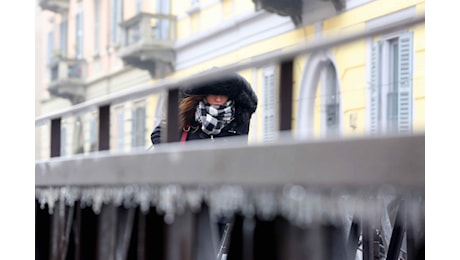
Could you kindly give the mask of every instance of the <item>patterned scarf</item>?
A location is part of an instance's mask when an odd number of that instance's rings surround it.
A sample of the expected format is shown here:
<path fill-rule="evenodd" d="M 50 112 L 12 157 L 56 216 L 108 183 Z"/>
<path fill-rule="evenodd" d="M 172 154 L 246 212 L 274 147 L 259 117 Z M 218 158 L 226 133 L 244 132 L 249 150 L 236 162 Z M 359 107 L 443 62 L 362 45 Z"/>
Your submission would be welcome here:
<path fill-rule="evenodd" d="M 196 121 L 202 124 L 202 131 L 209 135 L 216 135 L 220 133 L 223 128 L 231 122 L 234 118 L 234 105 L 232 100 L 227 101 L 225 104 L 216 106 L 215 105 L 211 105 L 205 100 L 200 101 L 196 109 L 195 116 Z"/>

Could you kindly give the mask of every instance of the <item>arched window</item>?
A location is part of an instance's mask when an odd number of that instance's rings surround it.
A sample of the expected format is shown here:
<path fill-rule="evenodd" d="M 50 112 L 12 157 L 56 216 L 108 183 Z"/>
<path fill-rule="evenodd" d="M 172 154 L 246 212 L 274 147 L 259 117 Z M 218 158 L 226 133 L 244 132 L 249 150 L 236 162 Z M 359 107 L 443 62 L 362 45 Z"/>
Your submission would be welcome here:
<path fill-rule="evenodd" d="M 340 102 L 340 82 L 338 79 L 336 68 L 332 52 L 321 52 L 312 54 L 307 60 L 301 82 L 298 111 L 297 129 L 296 133 L 298 137 L 312 137 L 314 130 L 314 115 L 319 112 L 320 119 L 321 123 L 320 128 L 320 136 L 340 135 L 341 131 Z M 320 111 L 315 111 L 315 103 L 319 86 L 321 86 L 321 90 Z"/>
<path fill-rule="evenodd" d="M 322 80 L 323 94 L 324 92 L 322 105 L 323 109 L 321 114 L 322 128 L 321 133 L 326 136 L 337 135 L 340 133 L 339 128 L 339 124 L 340 98 L 337 83 L 338 85 L 337 75 L 335 67 L 331 62 L 327 62 L 322 70 L 323 76 Z"/>

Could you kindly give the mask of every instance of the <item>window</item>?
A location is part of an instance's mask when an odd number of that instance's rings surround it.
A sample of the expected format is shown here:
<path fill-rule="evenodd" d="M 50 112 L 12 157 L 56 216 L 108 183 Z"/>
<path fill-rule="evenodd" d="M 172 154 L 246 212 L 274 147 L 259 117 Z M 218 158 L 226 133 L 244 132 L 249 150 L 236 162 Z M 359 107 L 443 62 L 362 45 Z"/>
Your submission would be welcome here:
<path fill-rule="evenodd" d="M 170 33 L 170 23 L 169 19 L 164 18 L 160 18 L 157 23 L 157 25 L 155 29 L 156 39 L 161 40 L 167 40 L 171 37 L 169 37 Z M 169 15 L 170 13 L 170 2 L 169 0 L 165 0 L 163 1 L 157 1 L 157 13 Z"/>
<path fill-rule="evenodd" d="M 412 33 L 405 33 L 400 35 L 384 39 L 374 43 L 372 49 L 371 57 L 370 100 L 370 111 L 370 133 L 387 133 L 392 132 L 403 133 L 412 132 L 412 66 L 413 54 Z"/>
<path fill-rule="evenodd" d="M 144 146 L 145 144 L 145 108 L 143 104 L 135 104 L 133 109 L 132 122 L 132 147 L 137 147 Z"/>
<path fill-rule="evenodd" d="M 323 124 L 325 128 L 324 132 L 327 136 L 339 134 L 339 117 L 340 99 L 338 89 L 338 85 L 335 67 L 331 62 L 328 62 L 325 67 L 323 71 L 323 85 L 325 89 L 324 94 L 324 122 Z"/>
<path fill-rule="evenodd" d="M 120 39 L 121 30 L 119 27 L 119 23 L 122 22 L 123 14 L 123 1 L 121 0 L 112 0 L 111 2 L 112 6 L 111 11 L 111 43 L 114 45 L 118 43 Z"/>
<path fill-rule="evenodd" d="M 89 138 L 90 144 L 90 152 L 93 152 L 98 150 L 97 143 L 97 130 L 96 117 L 94 116 L 92 116 L 90 120 L 90 134 Z"/>
<path fill-rule="evenodd" d="M 277 104 L 276 99 L 277 95 L 276 94 L 275 68 L 273 67 L 263 69 L 263 79 L 262 83 L 263 89 L 263 135 L 262 137 L 263 141 L 267 141 L 275 139 L 277 130 L 276 115 Z"/>
<path fill-rule="evenodd" d="M 100 0 L 94 0 L 94 50 L 95 54 L 99 54 L 100 36 Z"/>
<path fill-rule="evenodd" d="M 53 57 L 54 45 L 54 35 L 53 31 L 49 31 L 47 35 L 47 61 L 50 62 Z"/>
<path fill-rule="evenodd" d="M 116 146 L 115 148 L 120 151 L 122 151 L 124 146 L 124 114 L 123 107 L 121 107 L 116 109 L 116 117 L 117 115 L 116 124 Z"/>
<path fill-rule="evenodd" d="M 82 11 L 79 11 L 76 16 L 76 58 L 78 59 L 82 59 L 83 57 L 83 15 Z"/>
<path fill-rule="evenodd" d="M 136 13 L 140 13 L 142 10 L 142 0 L 136 0 Z"/>
<path fill-rule="evenodd" d="M 67 30 L 68 32 L 68 22 L 66 21 L 64 21 L 60 23 L 60 30 L 59 37 L 61 52 L 61 57 L 67 57 L 67 39 L 68 35 Z"/>
<path fill-rule="evenodd" d="M 61 136 L 60 145 L 60 154 L 61 156 L 65 156 L 66 154 L 66 135 L 67 133 L 66 128 L 67 127 L 63 126 L 61 128 L 60 138 Z"/>

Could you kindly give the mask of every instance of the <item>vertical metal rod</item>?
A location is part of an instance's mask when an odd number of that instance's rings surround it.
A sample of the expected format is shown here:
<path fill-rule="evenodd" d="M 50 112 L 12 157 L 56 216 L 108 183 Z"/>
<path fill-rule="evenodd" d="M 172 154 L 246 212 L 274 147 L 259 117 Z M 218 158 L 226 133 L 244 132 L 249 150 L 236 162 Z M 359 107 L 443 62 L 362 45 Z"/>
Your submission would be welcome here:
<path fill-rule="evenodd" d="M 98 141 L 99 139 L 98 149 L 99 151 L 108 150 L 110 149 L 110 105 L 105 105 L 107 106 L 103 106 L 99 107 L 99 136 Z"/>
<path fill-rule="evenodd" d="M 133 231 L 136 210 L 135 206 L 127 209 L 120 207 L 118 209 L 118 218 L 116 222 L 116 226 L 113 228 L 117 229 L 116 236 L 117 236 L 116 240 L 115 249 L 115 259 L 119 260 L 123 259 L 127 259 L 129 249 L 130 249 L 131 236 Z"/>
<path fill-rule="evenodd" d="M 146 216 L 139 208 L 138 213 L 138 226 L 137 235 L 138 239 L 137 246 L 136 251 L 137 249 L 137 259 L 139 260 L 143 260 L 147 259 L 145 250 L 146 246 L 146 227 L 147 229 L 146 222 Z"/>
<path fill-rule="evenodd" d="M 51 148 L 50 153 L 50 157 L 59 157 L 60 155 L 61 141 L 61 118 L 56 118 L 58 119 L 53 119 L 51 120 L 51 124 L 50 141 L 51 139 L 50 148 Z"/>
<path fill-rule="evenodd" d="M 97 245 L 98 243 L 97 252 L 97 258 L 95 258 L 99 260 L 108 259 L 116 259 L 116 251 L 117 229 L 117 220 L 119 217 L 118 208 L 114 204 L 110 203 L 102 206 L 101 211 L 99 215 L 100 221 L 97 227 Z"/>
<path fill-rule="evenodd" d="M 407 250 L 407 259 L 410 260 L 416 260 L 416 258 L 414 258 L 416 254 L 416 244 L 415 237 L 413 231 L 413 230 L 408 227 L 407 228 L 406 232 Z"/>
<path fill-rule="evenodd" d="M 51 258 L 54 259 L 60 260 L 65 258 L 63 249 L 65 241 L 65 205 L 62 198 L 59 198 L 55 206 L 54 211 L 52 215 L 53 220 L 52 225 L 52 237 L 51 239 L 52 243 L 51 252 Z"/>
<path fill-rule="evenodd" d="M 67 255 L 68 255 L 70 244 L 70 237 L 73 224 L 74 212 L 74 205 L 70 205 L 72 206 L 64 206 L 64 212 L 67 212 L 64 217 L 65 223 L 63 224 L 64 228 L 63 233 L 63 238 L 62 255 L 62 259 L 68 259 Z"/>
<path fill-rule="evenodd" d="M 75 206 L 75 219 L 73 227 L 74 231 L 74 236 L 75 252 L 74 259 L 76 260 L 80 260 L 80 255 L 81 245 L 80 240 L 81 242 L 81 210 L 80 201 L 76 201 Z"/>
<path fill-rule="evenodd" d="M 242 228 L 243 226 L 244 217 L 241 213 L 236 213 L 233 217 L 232 224 L 229 230 L 230 240 L 228 246 L 228 250 L 226 259 L 228 260 L 232 260 L 236 259 L 240 260 L 243 259 L 244 252 L 243 251 L 243 244 L 242 246 L 243 240 Z"/>
<path fill-rule="evenodd" d="M 228 253 L 228 249 L 230 241 L 231 234 L 230 234 L 232 229 L 233 223 L 227 223 L 225 226 L 221 241 L 219 250 L 217 256 L 217 260 L 219 260 L 223 259 L 222 257 Z"/>
<path fill-rule="evenodd" d="M 87 260 L 98 259 L 97 257 L 98 251 L 101 251 L 101 249 L 98 249 L 98 230 L 101 226 L 100 222 L 104 223 L 104 221 L 99 221 L 100 215 L 96 215 L 90 206 L 85 208 L 81 209 L 80 225 L 79 249 L 80 247 L 79 254 L 81 260 Z"/>
<path fill-rule="evenodd" d="M 279 130 L 284 131 L 291 130 L 292 126 L 292 106 L 293 84 L 293 60 L 289 60 L 281 63 L 280 67 L 280 86 L 279 93 L 280 111 Z"/>
<path fill-rule="evenodd" d="M 50 254 L 51 240 L 51 229 L 52 231 L 51 221 L 53 216 L 48 213 L 48 208 L 47 204 L 42 210 L 37 200 L 36 202 L 35 211 L 35 251 L 36 259 L 49 259 Z"/>
<path fill-rule="evenodd" d="M 168 91 L 167 114 L 167 124 L 166 128 L 164 132 L 166 133 L 166 142 L 170 143 L 171 142 L 177 142 L 180 140 L 178 128 L 179 128 L 178 114 L 179 96 L 179 89 L 173 89 Z"/>
<path fill-rule="evenodd" d="M 362 234 L 363 246 L 363 260 L 373 260 L 374 258 L 374 242 L 373 244 L 374 238 L 375 228 L 370 222 L 372 221 L 367 220 L 363 220 L 363 230 Z"/>
<path fill-rule="evenodd" d="M 401 246 L 403 239 L 406 227 L 405 214 L 405 201 L 401 199 L 400 205 L 398 209 L 394 226 L 391 237 L 387 256 L 386 260 L 396 260 L 399 258 Z"/>
<path fill-rule="evenodd" d="M 361 225 L 357 222 L 359 221 L 356 216 L 353 216 L 352 224 L 351 225 L 348 240 L 348 259 L 351 260 L 355 259 L 357 250 L 358 249 L 359 237 L 361 233 Z"/>

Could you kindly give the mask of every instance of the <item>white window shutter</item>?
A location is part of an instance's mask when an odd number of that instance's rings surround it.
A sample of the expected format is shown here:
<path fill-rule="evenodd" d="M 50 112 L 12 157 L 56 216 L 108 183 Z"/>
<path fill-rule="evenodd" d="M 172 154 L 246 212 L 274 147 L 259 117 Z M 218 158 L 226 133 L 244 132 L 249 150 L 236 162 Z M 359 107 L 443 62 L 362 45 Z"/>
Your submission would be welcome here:
<path fill-rule="evenodd" d="M 123 150 L 124 142 L 124 114 L 122 109 L 121 108 L 118 112 L 117 117 L 117 145 L 119 150 Z"/>
<path fill-rule="evenodd" d="M 100 0 L 94 0 L 94 51 L 95 53 L 99 53 L 100 33 L 100 29 L 101 25 L 100 20 L 101 16 L 100 15 Z"/>
<path fill-rule="evenodd" d="M 61 127 L 61 138 L 60 143 L 61 141 L 60 154 L 61 156 L 65 156 L 66 154 L 66 150 L 67 134 L 66 127 Z"/>
<path fill-rule="evenodd" d="M 132 123 L 133 127 L 132 134 L 132 147 L 144 146 L 145 142 L 145 106 L 141 106 L 139 107 L 134 108 L 133 113 L 133 118 Z"/>
<path fill-rule="evenodd" d="M 82 59 L 83 57 L 83 13 L 80 11 L 79 11 L 76 16 L 76 58 L 78 59 Z"/>
<path fill-rule="evenodd" d="M 137 146 L 136 141 L 137 143 L 137 112 L 136 114 L 137 110 L 135 107 L 132 112 L 132 147 L 136 147 Z"/>
<path fill-rule="evenodd" d="M 162 40 L 166 40 L 170 39 L 170 21 L 167 19 L 159 19 L 157 23 L 157 31 L 156 33 L 157 39 Z M 170 0 L 164 0 L 162 1 L 158 1 L 157 4 L 157 13 L 164 14 L 170 14 Z"/>
<path fill-rule="evenodd" d="M 63 21 L 60 25 L 60 29 L 59 36 L 61 53 L 62 57 L 67 57 L 67 39 L 68 35 L 67 31 L 68 27 L 68 23 L 67 21 Z"/>
<path fill-rule="evenodd" d="M 142 9 L 142 0 L 136 0 L 136 13 L 140 13 Z"/>
<path fill-rule="evenodd" d="M 263 74 L 263 90 L 264 88 L 263 95 L 263 141 L 273 140 L 275 138 L 276 124 L 276 90 L 275 77 L 275 73 L 274 69 L 266 69 Z"/>
<path fill-rule="evenodd" d="M 123 17 L 123 1 L 121 0 L 112 0 L 111 3 L 111 7 L 112 11 L 111 15 L 111 43 L 114 44 L 118 43 L 120 37 L 121 31 L 120 33 L 119 23 L 122 21 Z"/>
<path fill-rule="evenodd" d="M 139 120 L 138 135 L 138 146 L 144 146 L 145 144 L 145 107 L 143 106 L 139 108 L 139 115 L 138 122 Z"/>
<path fill-rule="evenodd" d="M 54 35 L 53 31 L 49 31 L 47 35 L 47 61 L 50 62 L 53 57 L 54 47 Z"/>
<path fill-rule="evenodd" d="M 381 79 L 381 42 L 377 42 L 372 45 L 371 62 L 371 66 L 370 89 L 370 114 L 369 118 L 370 122 L 370 134 L 376 134 L 380 132 L 380 94 L 381 89 L 380 85 Z"/>
<path fill-rule="evenodd" d="M 398 85 L 398 132 L 403 133 L 408 133 L 412 131 L 412 97 L 413 79 L 412 75 L 413 53 L 413 38 L 412 33 L 406 33 L 399 38 L 399 62 Z"/>
<path fill-rule="evenodd" d="M 96 122 L 96 118 L 94 117 L 93 116 L 90 120 L 90 151 L 92 151 L 92 152 L 97 150 L 96 143 L 97 145 L 97 135 Z"/>

